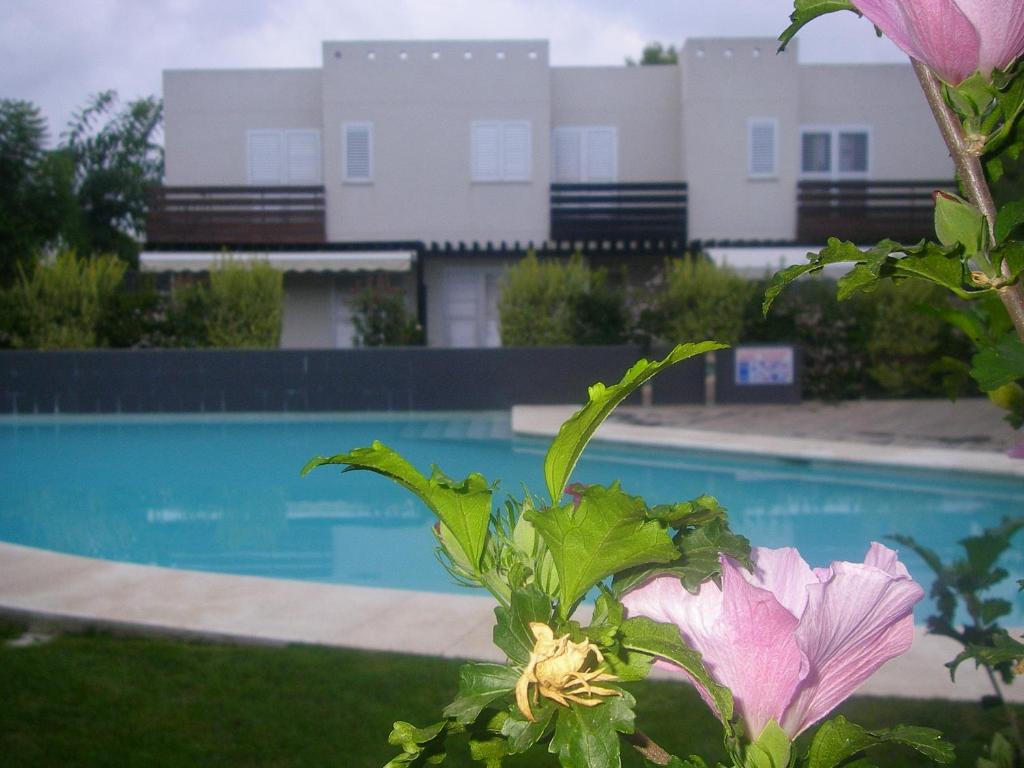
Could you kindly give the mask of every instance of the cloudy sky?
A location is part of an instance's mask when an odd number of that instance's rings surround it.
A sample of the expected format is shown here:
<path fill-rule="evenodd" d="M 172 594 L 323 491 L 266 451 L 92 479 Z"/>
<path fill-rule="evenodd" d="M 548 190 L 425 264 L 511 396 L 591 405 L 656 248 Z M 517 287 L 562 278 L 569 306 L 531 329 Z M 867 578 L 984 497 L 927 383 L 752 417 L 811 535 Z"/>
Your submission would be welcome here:
<path fill-rule="evenodd" d="M 688 37 L 725 36 L 776 36 L 786 25 L 793 0 L 287 0 L 0 0 L 0 49 L 4 54 L 4 66 L 0 70 L 0 97 L 33 100 L 47 116 L 54 136 L 63 129 L 71 112 L 91 94 L 114 87 L 124 99 L 159 93 L 161 70 L 170 68 L 318 66 L 322 40 L 395 39 L 548 38 L 554 65 L 621 64 L 627 56 L 637 56 L 648 41 L 679 45 Z M 801 60 L 809 62 L 864 62 L 904 60 L 888 41 L 875 39 L 870 23 L 845 12 L 821 18 L 804 30 L 799 39 Z"/>

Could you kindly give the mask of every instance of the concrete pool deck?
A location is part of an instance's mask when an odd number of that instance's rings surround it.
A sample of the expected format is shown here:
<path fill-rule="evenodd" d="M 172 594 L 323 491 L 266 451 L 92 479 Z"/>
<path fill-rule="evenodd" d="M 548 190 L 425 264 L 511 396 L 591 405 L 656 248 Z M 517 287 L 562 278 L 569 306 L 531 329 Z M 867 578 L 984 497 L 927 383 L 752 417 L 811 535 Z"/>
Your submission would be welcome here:
<path fill-rule="evenodd" d="M 34 625 L 62 627 L 97 626 L 123 632 L 265 644 L 304 643 L 450 657 L 497 660 L 499 653 L 491 643 L 494 601 L 481 595 L 445 595 L 194 572 L 89 559 L 0 542 L 0 612 L 24 618 Z M 709 406 L 621 409 L 600 431 L 597 439 L 822 459 L 987 472 L 1024 477 L 1024 461 L 1006 459 L 1005 450 L 1017 437 L 985 408 L 971 406 L 960 416 L 932 400 L 872 407 L 874 417 L 854 406 L 750 406 Z M 955 686 L 942 664 L 957 655 L 954 641 L 925 635 L 921 627 L 911 652 L 889 663 L 860 689 L 859 694 L 972 700 L 991 692 L 987 677 L 967 664 L 960 669 Z M 513 413 L 513 428 L 526 434 L 552 434 L 574 407 L 517 407 Z M 1007 689 L 1009 699 L 1024 702 L 1024 685 Z"/>

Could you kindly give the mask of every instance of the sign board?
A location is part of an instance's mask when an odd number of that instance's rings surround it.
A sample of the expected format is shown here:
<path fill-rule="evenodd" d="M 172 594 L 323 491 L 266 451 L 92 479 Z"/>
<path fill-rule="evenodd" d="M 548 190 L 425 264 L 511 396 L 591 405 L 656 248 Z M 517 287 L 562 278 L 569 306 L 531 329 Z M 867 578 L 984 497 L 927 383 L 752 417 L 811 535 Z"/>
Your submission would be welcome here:
<path fill-rule="evenodd" d="M 734 366 L 734 381 L 737 386 L 782 385 L 793 385 L 795 378 L 795 372 L 793 348 L 788 346 L 740 346 L 735 349 Z"/>

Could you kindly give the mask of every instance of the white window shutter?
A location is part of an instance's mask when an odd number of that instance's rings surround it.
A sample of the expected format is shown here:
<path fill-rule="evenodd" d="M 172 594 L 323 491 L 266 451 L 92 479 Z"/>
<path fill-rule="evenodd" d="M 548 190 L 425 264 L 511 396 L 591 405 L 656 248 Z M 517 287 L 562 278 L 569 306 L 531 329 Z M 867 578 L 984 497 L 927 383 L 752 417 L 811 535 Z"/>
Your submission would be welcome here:
<path fill-rule="evenodd" d="M 773 177 L 777 175 L 776 164 L 776 121 L 772 119 L 756 119 L 750 121 L 748 125 L 749 139 L 749 154 L 748 173 L 750 177 Z"/>
<path fill-rule="evenodd" d="M 471 178 L 475 181 L 494 181 L 501 179 L 501 143 L 502 135 L 501 124 L 493 122 L 474 122 L 471 127 Z"/>
<path fill-rule="evenodd" d="M 320 135 L 318 130 L 294 130 L 286 132 L 287 181 L 292 184 L 319 184 L 321 180 L 321 168 Z"/>
<path fill-rule="evenodd" d="M 529 180 L 531 173 L 531 140 L 529 123 L 522 122 L 503 123 L 501 144 L 502 156 L 501 176 L 503 180 L 510 181 Z"/>
<path fill-rule="evenodd" d="M 373 166 L 372 157 L 373 153 L 372 124 L 368 123 L 345 123 L 343 127 L 343 177 L 345 181 L 370 181 L 373 176 Z"/>
<path fill-rule="evenodd" d="M 832 169 L 831 164 L 831 141 L 832 137 L 830 131 L 806 131 L 802 134 L 801 147 L 801 171 L 806 174 L 817 173 L 830 173 Z"/>
<path fill-rule="evenodd" d="M 554 181 L 568 183 L 579 182 L 583 179 L 582 156 L 582 132 L 579 128 L 567 127 L 553 129 Z"/>
<path fill-rule="evenodd" d="M 283 137 L 281 131 L 267 130 L 252 130 L 247 132 L 247 182 L 252 185 L 276 185 L 284 182 L 283 165 Z"/>
<path fill-rule="evenodd" d="M 587 129 L 585 133 L 586 148 L 585 152 L 586 162 L 585 180 L 589 182 L 613 182 L 617 180 L 617 132 L 615 128 L 609 127 L 596 127 Z"/>

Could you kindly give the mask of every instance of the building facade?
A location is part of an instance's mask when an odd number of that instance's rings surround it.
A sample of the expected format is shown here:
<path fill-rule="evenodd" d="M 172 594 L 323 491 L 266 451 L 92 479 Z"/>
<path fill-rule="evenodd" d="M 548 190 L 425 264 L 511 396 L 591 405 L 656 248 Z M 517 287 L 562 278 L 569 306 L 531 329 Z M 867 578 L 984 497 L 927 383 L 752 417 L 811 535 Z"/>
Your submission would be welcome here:
<path fill-rule="evenodd" d="M 351 296 L 370 279 L 386 281 L 418 304 L 432 346 L 498 346 L 497 301 L 501 272 L 530 246 L 566 254 L 577 248 L 603 263 L 624 263 L 641 271 L 697 241 L 742 268 L 746 255 L 770 262 L 785 246 L 814 245 L 831 231 L 865 242 L 892 225 L 920 227 L 930 219 L 930 188 L 948 183 L 952 168 L 909 65 L 800 65 L 794 45 L 780 55 L 770 39 L 690 39 L 682 48 L 678 65 L 647 67 L 551 67 L 546 41 L 406 42 L 325 42 L 320 68 L 285 70 L 176 70 L 164 72 L 166 186 L 155 192 L 143 268 L 165 270 L 203 270 L 223 251 L 264 256 L 287 271 L 283 347 L 334 347 L 352 344 Z M 763 249 L 736 248 L 735 243 L 773 242 L 767 261 Z"/>

